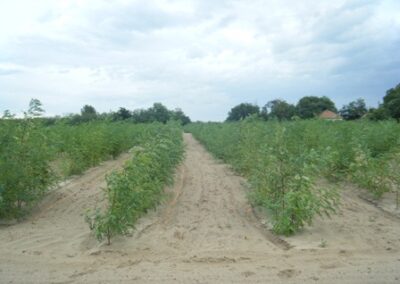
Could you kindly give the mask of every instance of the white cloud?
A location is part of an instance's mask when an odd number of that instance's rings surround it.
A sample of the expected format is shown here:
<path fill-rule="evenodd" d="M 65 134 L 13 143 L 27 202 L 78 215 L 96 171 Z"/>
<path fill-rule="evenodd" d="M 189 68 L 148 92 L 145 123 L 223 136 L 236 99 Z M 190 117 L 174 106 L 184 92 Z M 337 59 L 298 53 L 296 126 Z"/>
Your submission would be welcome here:
<path fill-rule="evenodd" d="M 269 100 L 279 97 L 294 103 L 301 97 L 307 95 L 328 95 L 340 106 L 352 99 L 364 96 L 369 104 L 375 104 L 384 94 L 385 90 L 398 83 L 400 56 L 397 50 L 400 43 L 400 3 L 394 0 L 380 1 L 288 1 L 173 1 L 169 0 L 149 1 L 72 1 L 17 1 L 0 3 L 0 108 L 18 111 L 33 97 L 41 99 L 50 114 L 76 112 L 85 104 L 91 104 L 101 111 L 115 110 L 120 106 L 132 108 L 147 107 L 158 100 L 170 107 L 182 107 L 193 119 L 222 120 L 231 107 L 240 102 L 257 102 L 263 105 Z"/>

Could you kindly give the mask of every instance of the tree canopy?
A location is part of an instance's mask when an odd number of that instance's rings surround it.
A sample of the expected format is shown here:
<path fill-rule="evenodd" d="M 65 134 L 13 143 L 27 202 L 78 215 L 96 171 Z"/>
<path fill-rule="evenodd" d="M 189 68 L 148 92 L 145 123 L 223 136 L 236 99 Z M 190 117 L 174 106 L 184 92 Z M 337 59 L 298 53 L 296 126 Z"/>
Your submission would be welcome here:
<path fill-rule="evenodd" d="M 383 99 L 383 106 L 387 111 L 389 115 L 399 121 L 400 121 L 400 84 L 399 84 L 394 88 L 392 88 L 387 91 L 386 94 Z"/>
<path fill-rule="evenodd" d="M 306 96 L 302 98 L 301 98 L 297 104 L 296 107 L 297 114 L 299 117 L 304 119 L 313 118 L 320 114 L 322 112 L 326 110 L 331 110 L 329 111 L 337 112 L 334 102 L 329 99 L 329 98 L 325 96 L 321 97 L 311 96 Z"/>
<path fill-rule="evenodd" d="M 387 110 L 386 110 L 382 105 L 377 108 L 371 108 L 369 109 L 366 117 L 370 120 L 375 121 L 385 120 L 389 118 L 391 118 L 390 117 Z"/>
<path fill-rule="evenodd" d="M 40 116 L 44 113 L 44 109 L 42 107 L 42 103 L 37 99 L 31 99 L 30 103 L 29 104 L 29 108 L 27 114 L 28 115 L 35 117 Z"/>
<path fill-rule="evenodd" d="M 132 116 L 131 112 L 125 108 L 121 107 L 120 107 L 118 111 L 113 114 L 113 120 L 125 120 L 131 118 Z"/>
<path fill-rule="evenodd" d="M 81 120 L 85 122 L 96 119 L 97 118 L 97 114 L 96 110 L 93 106 L 89 105 L 84 105 L 84 106 L 81 110 Z"/>
<path fill-rule="evenodd" d="M 350 102 L 348 105 L 343 106 L 341 110 L 340 111 L 341 116 L 346 120 L 353 120 L 358 119 L 362 117 L 367 113 L 367 110 L 366 105 L 364 99 L 359 98 L 355 101 Z"/>
<path fill-rule="evenodd" d="M 279 120 L 290 120 L 295 114 L 296 110 L 294 105 L 290 104 L 283 100 L 278 99 L 270 101 L 266 104 L 266 108 L 270 109 L 269 116 L 269 117 L 278 119 Z"/>
<path fill-rule="evenodd" d="M 238 121 L 243 119 L 253 114 L 259 114 L 260 110 L 259 106 L 248 103 L 242 103 L 232 108 L 230 112 L 228 114 L 226 121 Z"/>
<path fill-rule="evenodd" d="M 148 109 L 148 111 L 150 114 L 151 120 L 160 122 L 165 123 L 170 119 L 170 115 L 169 111 L 163 104 L 159 103 L 154 103 L 152 107 Z"/>
<path fill-rule="evenodd" d="M 177 121 L 180 121 L 182 125 L 185 125 L 191 122 L 190 118 L 184 114 L 184 112 L 179 108 L 176 109 L 170 112 L 170 118 Z"/>
<path fill-rule="evenodd" d="M 183 125 L 187 124 L 191 122 L 190 118 L 180 109 L 170 110 L 161 103 L 155 103 L 149 109 L 138 109 L 131 111 L 126 108 L 120 107 L 117 112 L 97 113 L 96 109 L 92 106 L 88 105 L 83 106 L 80 114 L 71 114 L 65 117 L 46 118 L 46 123 L 54 123 L 58 120 L 61 120 L 69 124 L 74 125 L 87 122 L 93 120 L 106 120 L 119 121 L 123 120 L 130 121 L 134 123 L 148 123 L 157 122 L 166 123 L 170 120 L 174 120 L 179 122 Z"/>

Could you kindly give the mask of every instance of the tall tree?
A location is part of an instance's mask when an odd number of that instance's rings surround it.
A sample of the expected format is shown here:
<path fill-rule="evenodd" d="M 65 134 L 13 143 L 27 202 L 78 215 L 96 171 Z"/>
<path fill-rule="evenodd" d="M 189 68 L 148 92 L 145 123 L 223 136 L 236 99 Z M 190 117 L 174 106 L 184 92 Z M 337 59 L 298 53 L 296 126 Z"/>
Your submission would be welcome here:
<path fill-rule="evenodd" d="M 265 120 L 268 120 L 268 109 L 267 105 L 265 105 L 261 108 L 260 117 L 261 118 Z"/>
<path fill-rule="evenodd" d="M 170 118 L 181 122 L 182 125 L 185 125 L 191 122 L 190 118 L 184 114 L 184 112 L 179 108 L 176 109 L 170 112 Z"/>
<path fill-rule="evenodd" d="M 166 123 L 170 118 L 170 113 L 168 109 L 163 105 L 160 103 L 154 103 L 152 107 L 148 110 L 153 121 L 157 121 L 159 122 Z"/>
<path fill-rule="evenodd" d="M 120 107 L 118 111 L 114 113 L 113 114 L 113 119 L 116 120 L 124 120 L 129 119 L 132 115 L 130 111 L 125 108 L 121 107 Z"/>
<path fill-rule="evenodd" d="M 31 99 L 30 103 L 29 104 L 29 108 L 27 114 L 34 117 L 40 116 L 44 113 L 44 109 L 42 107 L 42 103 L 37 99 Z"/>
<path fill-rule="evenodd" d="M 333 101 L 332 101 L 327 97 L 325 96 L 321 97 L 311 96 L 308 96 L 301 98 L 297 104 L 296 109 L 298 116 L 304 119 L 312 118 L 315 117 L 325 110 L 328 110 L 336 112 L 337 110 Z"/>
<path fill-rule="evenodd" d="M 391 118 L 390 117 L 387 110 L 381 105 L 377 108 L 370 108 L 367 113 L 366 117 L 370 120 L 374 121 L 385 120 L 389 118 Z"/>
<path fill-rule="evenodd" d="M 341 116 L 346 120 L 353 120 L 361 118 L 363 115 L 367 113 L 367 110 L 366 105 L 364 99 L 359 98 L 355 101 L 350 102 L 348 105 L 344 105 L 340 111 Z"/>
<path fill-rule="evenodd" d="M 400 121 L 400 84 L 399 84 L 394 88 L 392 88 L 387 91 L 386 94 L 383 99 L 383 106 L 387 111 L 391 117 L 395 118 L 398 121 Z"/>
<path fill-rule="evenodd" d="M 144 123 L 151 122 L 152 120 L 151 116 L 148 110 L 141 109 L 137 109 L 132 112 L 132 120 L 137 123 Z"/>
<path fill-rule="evenodd" d="M 9 110 L 5 110 L 3 113 L 2 119 L 11 119 L 15 117 L 15 114 L 12 114 Z"/>
<path fill-rule="evenodd" d="M 226 121 L 238 121 L 247 117 L 253 114 L 259 114 L 260 110 L 259 106 L 248 103 L 242 103 L 232 108 L 228 114 Z"/>
<path fill-rule="evenodd" d="M 191 122 L 190 118 L 184 114 L 182 110 L 178 108 L 172 111 L 167 109 L 165 106 L 160 103 L 154 103 L 153 106 L 147 109 L 140 109 L 134 110 L 131 114 L 131 121 L 138 123 L 145 123 L 157 121 L 160 122 L 165 123 L 171 119 L 180 120 L 181 124 L 183 125 L 187 124 Z"/>
<path fill-rule="evenodd" d="M 84 123 L 85 122 L 96 119 L 97 118 L 97 114 L 96 110 L 93 106 L 89 105 L 84 105 L 84 106 L 81 110 L 81 119 Z"/>
<path fill-rule="evenodd" d="M 266 108 L 270 109 L 270 111 L 268 117 L 273 118 L 275 118 L 281 121 L 282 120 L 289 120 L 295 115 L 295 111 L 296 109 L 294 105 L 290 104 L 283 100 L 278 99 L 270 101 L 266 104 Z"/>

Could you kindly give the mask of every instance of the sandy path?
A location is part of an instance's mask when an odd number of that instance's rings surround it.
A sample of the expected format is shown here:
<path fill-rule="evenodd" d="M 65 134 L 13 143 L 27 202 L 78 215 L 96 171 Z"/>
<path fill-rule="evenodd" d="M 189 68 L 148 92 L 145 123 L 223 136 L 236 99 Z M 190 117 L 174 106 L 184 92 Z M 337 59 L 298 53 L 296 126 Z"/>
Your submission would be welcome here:
<path fill-rule="evenodd" d="M 287 283 L 311 282 L 334 283 L 400 283 L 400 219 L 377 208 L 361 199 L 350 189 L 344 189 L 341 213 L 329 220 L 316 220 L 313 227 L 294 237 L 282 239 L 273 236 L 263 228 L 263 221 L 255 218 L 245 196 L 244 180 L 232 173 L 227 166 L 213 159 L 190 134 L 184 134 L 187 147 L 186 159 L 177 172 L 175 185 L 167 190 L 169 196 L 157 209 L 140 220 L 132 236 L 116 238 L 111 246 L 99 245 L 88 232 L 88 228 L 83 219 L 85 208 L 91 208 L 101 197 L 101 188 L 104 184 L 104 174 L 122 165 L 126 155 L 115 161 L 110 161 L 74 179 L 47 198 L 40 210 L 24 223 L 8 227 L 0 227 L 0 283 L 108 283 L 112 282 L 125 283 Z"/>

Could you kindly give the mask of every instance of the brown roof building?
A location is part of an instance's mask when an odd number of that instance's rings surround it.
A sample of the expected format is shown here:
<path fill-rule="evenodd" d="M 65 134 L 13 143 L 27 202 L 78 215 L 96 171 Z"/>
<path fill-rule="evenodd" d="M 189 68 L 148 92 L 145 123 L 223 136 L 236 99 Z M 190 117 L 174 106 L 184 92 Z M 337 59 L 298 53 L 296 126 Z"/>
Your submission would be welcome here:
<path fill-rule="evenodd" d="M 338 114 L 336 114 L 336 113 L 329 110 L 326 110 L 322 112 L 319 116 L 320 119 L 331 120 L 342 120 L 342 117 Z"/>

